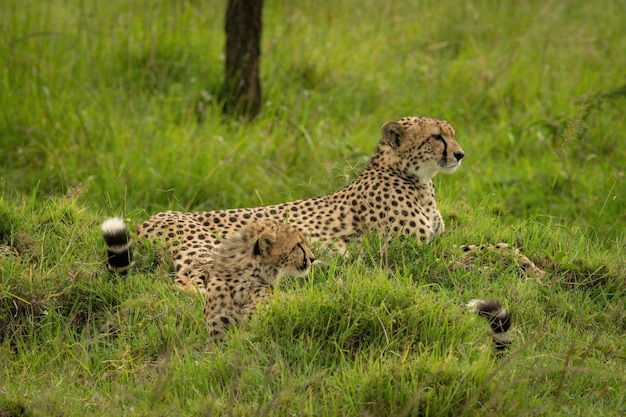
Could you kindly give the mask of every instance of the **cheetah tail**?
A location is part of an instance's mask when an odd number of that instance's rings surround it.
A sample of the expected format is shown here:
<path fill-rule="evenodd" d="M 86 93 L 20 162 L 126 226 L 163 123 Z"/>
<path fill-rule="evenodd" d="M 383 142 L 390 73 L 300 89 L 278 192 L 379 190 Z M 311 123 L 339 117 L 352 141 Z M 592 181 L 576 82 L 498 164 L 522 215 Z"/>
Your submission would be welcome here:
<path fill-rule="evenodd" d="M 490 323 L 490 332 L 494 345 L 494 351 L 496 355 L 501 353 L 505 350 L 511 342 L 510 338 L 506 333 L 509 329 L 511 325 L 511 316 L 502 305 L 499 301 L 493 300 L 485 300 L 473 299 L 466 305 L 471 311 L 485 318 Z"/>
<path fill-rule="evenodd" d="M 109 218 L 103 222 L 101 227 L 104 239 L 107 245 L 108 265 L 109 270 L 116 272 L 122 275 L 126 274 L 130 266 L 132 257 L 131 250 L 131 242 L 128 229 L 122 219 L 118 218 Z"/>

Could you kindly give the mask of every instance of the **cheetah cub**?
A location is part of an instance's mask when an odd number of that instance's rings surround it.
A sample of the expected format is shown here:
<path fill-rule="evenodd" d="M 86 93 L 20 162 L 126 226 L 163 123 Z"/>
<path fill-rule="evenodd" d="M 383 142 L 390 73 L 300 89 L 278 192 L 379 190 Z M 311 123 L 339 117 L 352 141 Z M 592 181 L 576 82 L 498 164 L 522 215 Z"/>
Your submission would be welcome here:
<path fill-rule="evenodd" d="M 207 278 L 197 289 L 204 293 L 205 303 L 205 321 L 209 336 L 214 339 L 221 339 L 229 327 L 239 324 L 253 313 L 254 309 L 269 295 L 282 277 L 287 276 L 301 277 L 307 274 L 314 260 L 314 255 L 305 243 L 304 236 L 290 225 L 274 220 L 260 220 L 252 222 L 226 238 L 217 245 L 204 245 L 205 255 L 204 262 L 195 265 L 198 275 Z M 121 219 L 113 218 L 104 222 L 102 226 L 103 235 L 107 245 L 109 269 L 123 273 L 127 271 L 131 262 L 131 247 L 128 229 Z"/>
<path fill-rule="evenodd" d="M 301 277 L 307 274 L 315 258 L 306 244 L 302 234 L 287 224 L 271 220 L 265 220 L 252 223 L 222 241 L 215 251 L 214 256 L 209 268 L 205 296 L 205 320 L 209 337 L 216 339 L 221 339 L 228 327 L 239 324 L 252 313 L 257 306 L 270 294 L 283 276 Z"/>

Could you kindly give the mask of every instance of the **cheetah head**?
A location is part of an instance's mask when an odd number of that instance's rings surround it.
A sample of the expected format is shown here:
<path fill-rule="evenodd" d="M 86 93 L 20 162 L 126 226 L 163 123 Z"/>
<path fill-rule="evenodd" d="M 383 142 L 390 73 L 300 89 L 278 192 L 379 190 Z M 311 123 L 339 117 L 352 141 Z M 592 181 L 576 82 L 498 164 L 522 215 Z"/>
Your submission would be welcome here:
<path fill-rule="evenodd" d="M 287 224 L 276 222 L 270 222 L 268 229 L 263 231 L 258 237 L 253 249 L 253 255 L 258 263 L 259 270 L 264 271 L 262 278 L 270 285 L 274 285 L 276 281 L 284 276 L 289 276 L 300 277 L 306 275 L 309 271 L 314 260 L 314 255 L 308 247 L 302 234 Z"/>
<path fill-rule="evenodd" d="M 439 172 L 451 173 L 457 170 L 465 154 L 455 138 L 455 130 L 448 122 L 426 117 L 406 117 L 397 121 L 385 123 L 382 128 L 382 137 L 381 146 L 386 146 L 394 161 L 397 169 L 408 178 L 416 177 L 428 181 Z"/>
<path fill-rule="evenodd" d="M 287 276 L 301 277 L 308 273 L 314 260 L 314 255 L 307 246 L 303 235 L 290 225 L 274 220 L 260 220 L 249 224 L 233 235 L 225 239 L 218 247 L 215 257 L 215 261 L 221 269 L 229 268 L 254 277 L 266 285 L 275 286 L 280 278 Z"/>

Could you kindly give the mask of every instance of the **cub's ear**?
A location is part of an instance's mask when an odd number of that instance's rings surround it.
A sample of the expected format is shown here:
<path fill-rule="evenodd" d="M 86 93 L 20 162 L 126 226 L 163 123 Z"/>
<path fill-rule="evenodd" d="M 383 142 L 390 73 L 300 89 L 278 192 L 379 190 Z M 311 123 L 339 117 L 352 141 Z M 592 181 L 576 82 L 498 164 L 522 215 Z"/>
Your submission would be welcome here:
<path fill-rule="evenodd" d="M 388 122 L 383 125 L 381 130 L 383 141 L 389 145 L 395 148 L 399 146 L 402 137 L 404 133 L 404 127 L 400 123 L 394 122 Z"/>
<path fill-rule="evenodd" d="M 267 255 L 270 251 L 276 239 L 276 235 L 271 232 L 264 232 L 259 238 L 256 242 L 254 248 L 254 256 L 263 255 L 261 256 Z"/>

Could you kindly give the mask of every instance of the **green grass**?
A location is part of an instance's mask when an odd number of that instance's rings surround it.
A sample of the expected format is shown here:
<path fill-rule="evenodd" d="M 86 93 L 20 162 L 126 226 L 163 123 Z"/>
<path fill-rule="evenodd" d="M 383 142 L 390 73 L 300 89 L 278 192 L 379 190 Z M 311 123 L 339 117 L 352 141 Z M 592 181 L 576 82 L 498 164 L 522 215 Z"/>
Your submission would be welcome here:
<path fill-rule="evenodd" d="M 626 13 L 622 2 L 430 2 L 274 2 L 265 5 L 262 65 L 264 104 L 258 118 L 247 125 L 225 118 L 213 97 L 222 82 L 224 2 L 116 1 L 7 1 L 0 3 L 0 209 L 0 243 L 16 246 L 23 260 L 0 258 L 0 415 L 407 415 L 622 415 L 626 413 L 625 291 L 626 200 L 625 166 L 626 38 L 622 35 Z M 435 178 L 441 207 L 448 232 L 426 248 L 409 241 L 382 245 L 374 235 L 343 259 L 317 251 L 327 264 L 303 280 L 286 280 L 282 286 L 289 298 L 278 297 L 222 344 L 207 343 L 200 300 L 172 290 L 171 267 L 153 247 L 137 251 L 135 272 L 121 280 L 104 270 L 104 245 L 97 227 L 105 217 L 119 213 L 136 223 L 161 209 L 202 210 L 266 204 L 329 193 L 348 183 L 362 168 L 375 148 L 382 123 L 416 113 L 450 120 L 467 155 L 460 172 Z M 508 357 L 491 360 L 486 322 L 463 311 L 462 304 L 475 298 L 500 298 L 514 314 L 515 343 Z M 549 273 L 542 283 L 520 277 L 512 263 L 486 254 L 474 261 L 481 272 L 458 269 L 455 245 L 499 241 L 514 244 Z"/>

